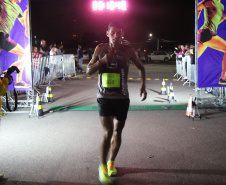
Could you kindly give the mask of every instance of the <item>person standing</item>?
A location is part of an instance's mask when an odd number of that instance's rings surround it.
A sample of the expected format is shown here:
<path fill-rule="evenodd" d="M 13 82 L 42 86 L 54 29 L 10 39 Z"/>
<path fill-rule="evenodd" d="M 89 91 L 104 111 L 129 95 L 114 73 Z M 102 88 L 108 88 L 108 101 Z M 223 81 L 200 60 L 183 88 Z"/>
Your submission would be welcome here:
<path fill-rule="evenodd" d="M 93 54 L 92 48 L 89 48 L 88 52 L 89 58 L 89 62 L 92 58 L 92 54 Z"/>
<path fill-rule="evenodd" d="M 82 46 L 80 45 L 78 45 L 77 54 L 78 60 L 78 64 L 80 67 L 81 68 L 82 68 L 82 72 L 85 72 L 82 67 L 83 62 L 83 55 Z"/>
<path fill-rule="evenodd" d="M 103 135 L 101 145 L 100 155 L 99 176 L 99 180 L 103 183 L 107 184 L 111 183 L 110 176 L 116 175 L 117 171 L 115 167 L 115 160 L 121 145 L 121 139 L 122 131 L 125 125 L 126 120 L 130 102 L 127 82 L 129 65 L 131 60 L 141 72 L 141 84 L 140 95 L 143 102 L 147 96 L 145 81 L 145 69 L 135 52 L 135 51 L 131 46 L 122 44 L 123 30 L 122 24 L 119 22 L 111 22 L 108 27 L 108 31 L 106 33 L 109 39 L 109 43 L 103 43 L 98 45 L 95 50 L 91 60 L 88 65 L 86 71 L 87 75 L 91 75 L 99 70 L 98 79 L 98 88 L 97 99 L 99 110 L 100 121 L 102 125 L 103 129 Z M 110 151 L 110 157 L 107 163 L 107 156 Z"/>
<path fill-rule="evenodd" d="M 39 47 L 35 46 L 34 45 L 32 54 L 33 68 L 33 86 L 37 88 L 41 88 L 39 87 L 40 73 L 40 66 L 39 62 L 42 61 L 39 59 L 43 56 L 38 52 L 38 48 Z"/>
<path fill-rule="evenodd" d="M 40 43 L 40 53 L 41 53 L 43 57 L 45 57 L 49 55 L 49 51 L 47 45 L 46 44 L 46 40 L 42 39 Z"/>

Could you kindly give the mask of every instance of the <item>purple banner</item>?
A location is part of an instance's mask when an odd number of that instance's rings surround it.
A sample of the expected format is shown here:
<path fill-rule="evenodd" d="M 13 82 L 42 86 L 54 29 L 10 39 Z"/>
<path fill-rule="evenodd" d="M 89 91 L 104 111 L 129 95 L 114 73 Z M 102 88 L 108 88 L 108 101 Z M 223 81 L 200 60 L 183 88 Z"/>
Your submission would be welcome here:
<path fill-rule="evenodd" d="M 205 87 L 219 87 L 226 86 L 226 26 L 226 17 L 225 12 L 226 0 L 199 0 L 198 7 L 198 67 L 198 87 L 202 88 Z"/>
<path fill-rule="evenodd" d="M 20 71 L 18 74 L 14 73 L 12 74 L 14 81 L 8 88 L 8 90 L 12 90 L 15 85 L 16 90 L 25 91 L 32 89 L 31 76 L 31 63 L 30 44 L 29 11 L 28 4 L 28 0 L 0 0 L 0 9 L 1 7 L 0 15 L 1 13 L 0 22 L 0 51 L 1 51 L 0 55 L 1 69 L 3 72 L 11 66 L 17 66 Z"/>

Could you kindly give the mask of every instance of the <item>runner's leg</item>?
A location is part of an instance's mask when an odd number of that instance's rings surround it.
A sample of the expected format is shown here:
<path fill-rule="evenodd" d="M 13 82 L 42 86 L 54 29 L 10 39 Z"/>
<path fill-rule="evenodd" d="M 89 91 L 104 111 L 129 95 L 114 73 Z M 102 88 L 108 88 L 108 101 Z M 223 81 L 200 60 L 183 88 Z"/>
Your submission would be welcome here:
<path fill-rule="evenodd" d="M 100 117 L 100 119 L 103 129 L 103 136 L 101 144 L 100 153 L 100 158 L 101 164 L 105 164 L 106 166 L 107 162 L 106 160 L 110 147 L 110 145 L 113 132 L 113 117 L 111 116 L 107 117 Z"/>
<path fill-rule="evenodd" d="M 110 157 L 110 160 L 113 161 L 114 161 L 117 155 L 121 145 L 121 139 L 122 131 L 125 125 L 125 122 L 127 121 L 120 121 L 116 120 L 118 121 L 114 123 L 114 127 L 113 134 L 111 141 Z"/>

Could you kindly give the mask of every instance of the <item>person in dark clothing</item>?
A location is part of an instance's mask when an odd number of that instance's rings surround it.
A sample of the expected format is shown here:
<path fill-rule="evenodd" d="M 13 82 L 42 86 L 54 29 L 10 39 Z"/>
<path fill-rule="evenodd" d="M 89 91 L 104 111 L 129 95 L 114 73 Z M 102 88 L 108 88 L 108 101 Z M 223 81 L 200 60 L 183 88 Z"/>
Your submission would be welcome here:
<path fill-rule="evenodd" d="M 82 67 L 83 62 L 83 55 L 82 46 L 80 45 L 78 45 L 77 54 L 78 60 L 78 64 L 80 67 L 81 68 L 82 68 L 82 72 L 85 72 Z"/>

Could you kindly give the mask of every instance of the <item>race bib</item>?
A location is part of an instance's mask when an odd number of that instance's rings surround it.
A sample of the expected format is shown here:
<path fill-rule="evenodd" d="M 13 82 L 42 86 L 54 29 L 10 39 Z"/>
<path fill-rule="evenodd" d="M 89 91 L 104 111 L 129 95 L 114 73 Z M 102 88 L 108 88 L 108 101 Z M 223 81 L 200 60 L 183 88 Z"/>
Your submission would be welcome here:
<path fill-rule="evenodd" d="M 102 76 L 102 86 L 106 88 L 120 88 L 120 74 L 118 73 L 103 73 Z"/>

